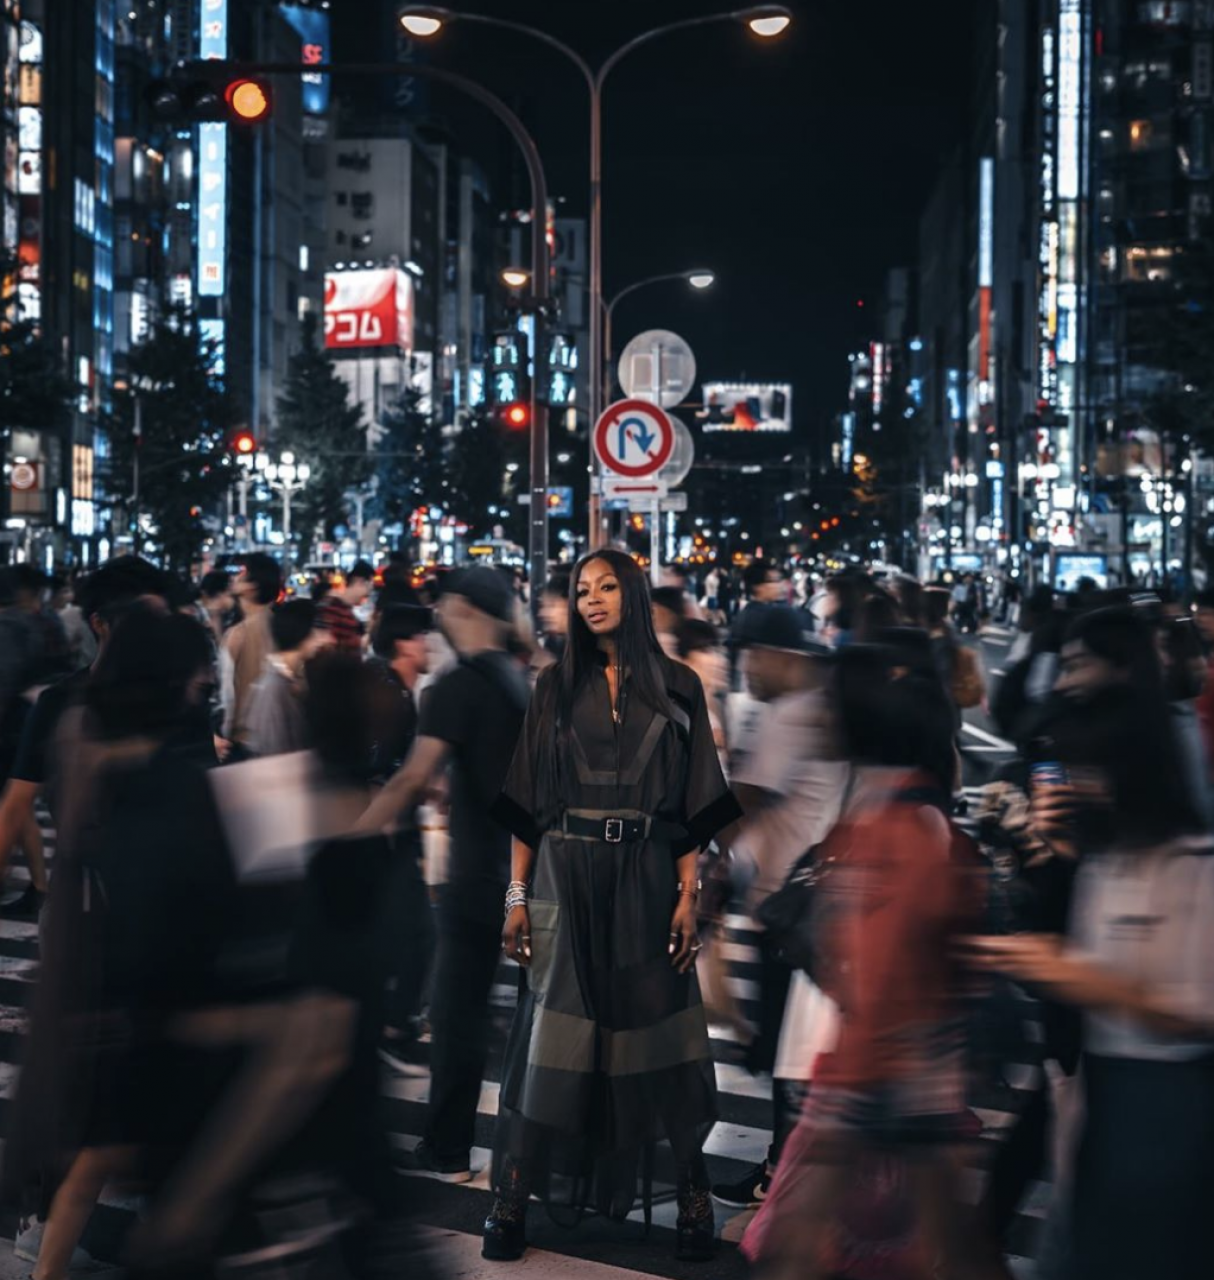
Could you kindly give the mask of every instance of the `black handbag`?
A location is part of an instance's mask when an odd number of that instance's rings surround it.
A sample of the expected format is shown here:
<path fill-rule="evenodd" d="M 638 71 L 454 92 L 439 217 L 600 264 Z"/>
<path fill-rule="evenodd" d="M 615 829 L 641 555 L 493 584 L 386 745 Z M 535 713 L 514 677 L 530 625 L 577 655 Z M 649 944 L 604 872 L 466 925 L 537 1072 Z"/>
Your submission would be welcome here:
<path fill-rule="evenodd" d="M 824 881 L 829 875 L 836 860 L 833 856 L 820 858 L 821 845 L 815 845 L 802 854 L 790 871 L 783 885 L 759 905 L 756 911 L 756 919 L 766 932 L 769 946 L 776 957 L 793 968 L 800 969 L 816 982 L 815 969 L 818 959 L 814 936 L 820 913 L 815 911 L 815 901 Z M 895 802 L 933 805 L 946 813 L 951 802 L 947 795 L 933 788 L 905 788 L 893 795 Z M 854 781 L 854 776 L 849 782 L 842 808 L 846 809 Z"/>
<path fill-rule="evenodd" d="M 814 906 L 816 893 L 835 862 L 834 857 L 819 860 L 820 845 L 815 845 L 801 855 L 790 871 L 783 886 L 768 896 L 757 908 L 756 919 L 766 932 L 769 947 L 777 958 L 791 967 L 803 970 L 813 981 L 816 961 Z"/>

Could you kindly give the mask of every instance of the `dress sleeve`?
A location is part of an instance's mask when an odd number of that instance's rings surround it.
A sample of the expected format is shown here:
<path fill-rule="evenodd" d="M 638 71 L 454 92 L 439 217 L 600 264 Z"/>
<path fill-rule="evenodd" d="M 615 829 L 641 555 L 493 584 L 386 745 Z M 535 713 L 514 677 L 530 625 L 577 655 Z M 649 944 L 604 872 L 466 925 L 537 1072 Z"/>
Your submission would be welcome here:
<path fill-rule="evenodd" d="M 704 692 L 699 678 L 692 673 L 691 704 L 689 718 L 688 757 L 682 823 L 687 833 L 686 837 L 674 842 L 673 849 L 676 856 L 706 846 L 719 831 L 742 815 L 742 810 L 725 781 L 716 747 Z"/>
<path fill-rule="evenodd" d="M 553 678 L 546 672 L 542 673 L 533 691 L 523 725 L 503 787 L 492 809 L 493 818 L 531 848 L 538 846 L 542 832 L 539 828 L 540 803 L 536 783 L 540 754 L 544 747 L 544 734 L 552 732 L 550 717 L 543 711 L 549 704 Z"/>

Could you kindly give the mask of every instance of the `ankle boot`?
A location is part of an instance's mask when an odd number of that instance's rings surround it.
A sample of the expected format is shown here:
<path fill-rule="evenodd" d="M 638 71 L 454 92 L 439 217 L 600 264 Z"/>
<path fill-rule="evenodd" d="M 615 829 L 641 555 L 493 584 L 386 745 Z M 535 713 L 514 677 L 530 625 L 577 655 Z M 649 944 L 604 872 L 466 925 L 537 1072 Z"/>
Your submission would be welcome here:
<path fill-rule="evenodd" d="M 482 1255 L 485 1259 L 499 1261 L 515 1261 L 522 1257 L 526 1249 L 526 1216 L 529 1194 L 527 1183 L 517 1164 L 508 1160 L 503 1171 L 492 1208 L 483 1225 Z"/>
<path fill-rule="evenodd" d="M 686 1261 L 707 1261 L 715 1255 L 715 1222 L 707 1173 L 702 1158 L 692 1166 L 680 1169 L 677 1193 L 678 1214 L 676 1226 L 676 1259 Z"/>

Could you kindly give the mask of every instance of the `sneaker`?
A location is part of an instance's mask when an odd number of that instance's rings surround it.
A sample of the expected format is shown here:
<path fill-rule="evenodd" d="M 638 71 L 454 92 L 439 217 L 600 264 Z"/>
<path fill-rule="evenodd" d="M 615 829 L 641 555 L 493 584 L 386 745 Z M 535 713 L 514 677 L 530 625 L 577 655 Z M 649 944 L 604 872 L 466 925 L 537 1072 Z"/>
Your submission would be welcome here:
<path fill-rule="evenodd" d="M 755 1166 L 742 1178 L 736 1182 L 725 1184 L 715 1184 L 712 1188 L 712 1198 L 725 1205 L 737 1208 L 756 1208 L 762 1205 L 768 1194 L 773 1170 L 765 1161 Z"/>
<path fill-rule="evenodd" d="M 416 1040 L 394 1039 L 383 1039 L 380 1044 L 378 1055 L 381 1061 L 397 1075 L 420 1078 L 429 1075 L 428 1056 Z"/>
<path fill-rule="evenodd" d="M 445 1183 L 458 1184 L 470 1182 L 473 1176 L 468 1156 L 450 1158 L 438 1157 L 423 1140 L 414 1150 L 403 1157 L 401 1166 L 405 1171 L 430 1175 Z"/>
<path fill-rule="evenodd" d="M 43 906 L 46 896 L 45 891 L 39 891 L 31 884 L 11 903 L 2 908 L 4 917 L 12 919 L 37 920 Z"/>
<path fill-rule="evenodd" d="M 14 1255 L 25 1261 L 36 1263 L 40 1252 L 45 1225 L 43 1221 L 36 1218 L 31 1218 L 21 1223 L 19 1231 L 14 1241 Z M 69 1264 L 69 1270 L 75 1272 L 100 1270 L 102 1266 L 84 1248 L 76 1247 L 73 1251 Z"/>

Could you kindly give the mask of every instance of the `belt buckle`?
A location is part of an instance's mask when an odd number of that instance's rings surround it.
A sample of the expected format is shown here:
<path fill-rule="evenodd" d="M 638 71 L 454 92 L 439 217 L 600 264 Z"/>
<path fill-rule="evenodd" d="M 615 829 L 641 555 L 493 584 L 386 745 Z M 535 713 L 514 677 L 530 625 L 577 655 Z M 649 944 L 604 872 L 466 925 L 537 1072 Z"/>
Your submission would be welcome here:
<path fill-rule="evenodd" d="M 605 820 L 604 829 L 604 840 L 609 843 L 622 843 L 624 838 L 624 820 L 620 818 L 610 818 Z"/>

